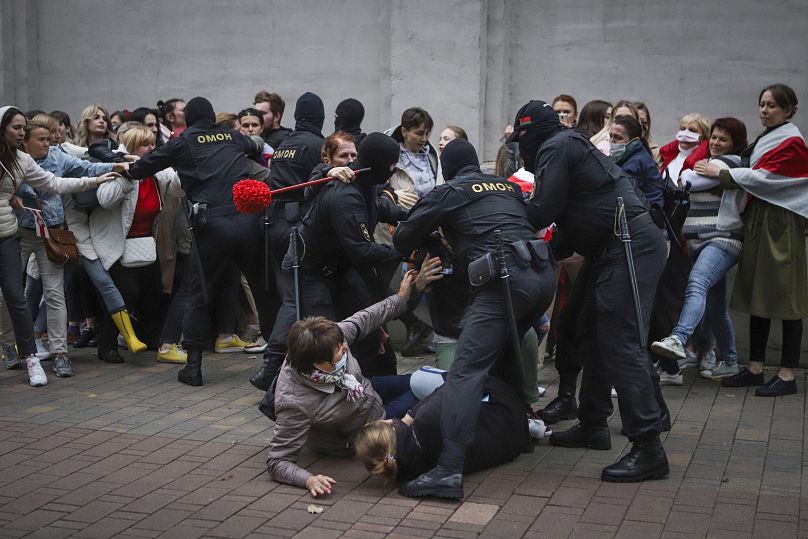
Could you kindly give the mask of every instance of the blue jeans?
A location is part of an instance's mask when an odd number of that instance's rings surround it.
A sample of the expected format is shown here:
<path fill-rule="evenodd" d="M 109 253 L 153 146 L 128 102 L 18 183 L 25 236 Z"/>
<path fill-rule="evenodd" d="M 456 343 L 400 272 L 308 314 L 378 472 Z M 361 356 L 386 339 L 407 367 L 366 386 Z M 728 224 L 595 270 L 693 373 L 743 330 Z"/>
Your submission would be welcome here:
<path fill-rule="evenodd" d="M 705 313 L 708 326 L 712 331 L 723 360 L 729 365 L 737 364 L 734 328 L 730 317 L 727 296 L 726 274 L 739 261 L 739 256 L 730 253 L 711 242 L 701 250 L 689 275 L 685 295 L 685 301 L 677 324 L 671 333 L 680 339 L 682 343 L 686 343 L 695 330 Z"/>
<path fill-rule="evenodd" d="M 127 308 L 121 294 L 109 274 L 104 268 L 100 259 L 91 260 L 83 256 L 80 256 L 80 262 L 82 267 L 100 294 L 102 299 L 109 314 L 114 314 Z M 160 286 L 158 281 L 154 286 Z"/>
<path fill-rule="evenodd" d="M 414 393 L 410 390 L 410 375 L 393 375 L 391 376 L 374 376 L 368 378 L 374 390 L 381 398 L 385 412 L 386 419 L 403 418 L 406 414 L 418 400 Z"/>

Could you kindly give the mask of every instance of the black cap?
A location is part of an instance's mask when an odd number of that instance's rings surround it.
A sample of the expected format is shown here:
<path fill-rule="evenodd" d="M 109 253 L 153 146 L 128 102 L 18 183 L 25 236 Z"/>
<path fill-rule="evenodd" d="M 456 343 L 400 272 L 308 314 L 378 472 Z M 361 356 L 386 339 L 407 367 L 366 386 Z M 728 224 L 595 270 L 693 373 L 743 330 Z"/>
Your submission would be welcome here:
<path fill-rule="evenodd" d="M 539 100 L 532 100 L 520 108 L 515 117 L 513 124 L 513 132 L 506 141 L 509 142 L 518 142 L 521 131 L 529 128 L 547 123 L 551 125 L 555 125 L 559 124 L 559 120 L 558 115 L 552 107 L 546 102 Z"/>

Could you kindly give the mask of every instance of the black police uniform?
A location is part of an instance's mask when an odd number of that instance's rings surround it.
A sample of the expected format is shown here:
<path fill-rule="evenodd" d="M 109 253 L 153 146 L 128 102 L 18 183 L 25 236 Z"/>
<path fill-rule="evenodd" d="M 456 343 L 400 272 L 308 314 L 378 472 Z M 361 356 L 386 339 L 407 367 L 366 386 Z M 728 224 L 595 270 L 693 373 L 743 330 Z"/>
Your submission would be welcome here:
<path fill-rule="evenodd" d="M 280 146 L 281 143 L 289 136 L 293 133 L 292 129 L 282 126 L 275 129 L 265 129 L 262 133 L 262 137 L 265 142 L 274 149 Z"/>
<path fill-rule="evenodd" d="M 646 203 L 627 176 L 582 135 L 573 130 L 563 128 L 541 145 L 536 162 L 536 188 L 529 204 L 532 223 L 539 228 L 557 222 L 559 241 L 585 257 L 584 281 L 576 282 L 576 289 L 583 289 L 587 295 L 580 312 L 584 319 L 579 321 L 579 334 L 583 341 L 585 362 L 580 395 L 579 419 L 582 424 L 603 424 L 612 412 L 611 386 L 617 391 L 624 432 L 633 440 L 660 432 L 663 412 L 657 397 L 658 378 L 648 358 L 645 347 L 640 345 L 624 246 L 615 234 L 616 197 L 622 196 L 632 238 L 632 247 L 643 316 L 643 325 L 647 329 L 656 286 L 666 258 L 666 246 L 663 232 L 650 216 Z"/>
<path fill-rule="evenodd" d="M 543 244 L 544 260 L 534 257 L 524 260 L 513 247 L 514 242 L 535 240 L 535 229 L 528 220 L 526 206 L 518 186 L 504 179 L 481 173 L 474 148 L 465 140 L 457 139 L 447 144 L 441 156 L 441 163 L 447 183 L 439 186 L 425 196 L 411 209 L 408 219 L 400 223 L 393 235 L 394 247 L 401 252 L 410 252 L 421 245 L 439 225 L 461 264 L 466 264 L 488 253 L 497 253 L 499 243 L 495 231 L 499 229 L 505 243 L 512 301 L 520 337 L 550 304 L 554 290 L 554 271 Z M 454 475 L 461 474 L 466 447 L 473 440 L 485 376 L 509 342 L 508 318 L 500 280 L 496 273 L 487 284 L 475 288 L 462 320 L 458 347 L 446 381 L 441 416 L 444 446 L 438 465 Z M 462 479 L 458 478 L 452 490 L 443 494 L 453 497 L 462 492 Z M 406 495 L 428 495 L 434 492 L 409 490 L 407 484 L 400 491 Z"/>
<path fill-rule="evenodd" d="M 210 344 L 211 330 L 211 310 L 204 297 L 214 298 L 217 290 L 228 277 L 231 265 L 224 262 L 234 261 L 249 282 L 256 301 L 262 333 L 269 336 L 281 300 L 275 290 L 264 291 L 261 226 L 258 216 L 239 214 L 233 203 L 232 188 L 235 183 L 248 176 L 249 155 L 257 153 L 258 149 L 252 140 L 236 131 L 215 125 L 212 106 L 205 98 L 193 98 L 186 106 L 188 126 L 179 137 L 168 142 L 134 163 L 130 169 L 130 175 L 135 178 L 147 177 L 167 167 L 175 167 L 179 176 L 188 201 L 198 209 L 193 219 L 195 243 L 201 265 L 189 264 L 190 294 L 188 306 L 183 322 L 183 345 L 189 353 L 187 370 L 194 375 L 190 377 L 191 385 L 201 385 L 201 351 Z"/>

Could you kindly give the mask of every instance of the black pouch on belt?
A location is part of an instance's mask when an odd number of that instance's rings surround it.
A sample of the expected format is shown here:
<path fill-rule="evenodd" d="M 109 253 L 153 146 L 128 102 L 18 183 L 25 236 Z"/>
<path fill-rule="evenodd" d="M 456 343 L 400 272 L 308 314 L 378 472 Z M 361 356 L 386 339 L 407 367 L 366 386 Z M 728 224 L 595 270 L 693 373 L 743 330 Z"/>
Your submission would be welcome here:
<path fill-rule="evenodd" d="M 497 275 L 497 265 L 496 260 L 493 254 L 489 252 L 470 262 L 468 266 L 469 281 L 472 286 L 478 287 L 484 285 Z"/>
<path fill-rule="evenodd" d="M 192 206 L 193 220 L 193 225 L 195 229 L 200 229 L 205 226 L 207 222 L 208 212 L 208 207 L 206 203 L 196 203 Z"/>
<path fill-rule="evenodd" d="M 291 201 L 284 204 L 284 214 L 285 218 L 288 223 L 295 223 L 300 221 L 300 203 L 297 201 Z"/>
<path fill-rule="evenodd" d="M 536 239 L 527 242 L 532 258 L 533 263 L 535 268 L 542 268 L 552 264 L 550 251 L 547 245 L 543 240 Z"/>

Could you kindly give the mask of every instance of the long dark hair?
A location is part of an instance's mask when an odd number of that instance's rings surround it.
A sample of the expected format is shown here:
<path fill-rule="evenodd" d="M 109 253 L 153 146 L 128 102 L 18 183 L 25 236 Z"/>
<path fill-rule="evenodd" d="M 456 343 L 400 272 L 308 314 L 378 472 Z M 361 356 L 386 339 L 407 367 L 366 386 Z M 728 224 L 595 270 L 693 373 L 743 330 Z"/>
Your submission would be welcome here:
<path fill-rule="evenodd" d="M 18 149 L 10 144 L 6 141 L 5 134 L 6 129 L 16 115 L 21 115 L 25 117 L 23 112 L 15 107 L 10 107 L 5 113 L 0 121 L 0 162 L 4 166 L 0 173 L 0 177 L 6 176 L 6 170 L 13 176 L 10 180 L 16 184 L 16 180 L 14 176 L 19 177 L 21 172 L 17 154 Z"/>
<path fill-rule="evenodd" d="M 611 107 L 611 103 L 601 100 L 594 100 L 587 103 L 580 111 L 575 129 L 586 136 L 591 137 L 604 128 L 605 122 L 606 111 Z"/>

